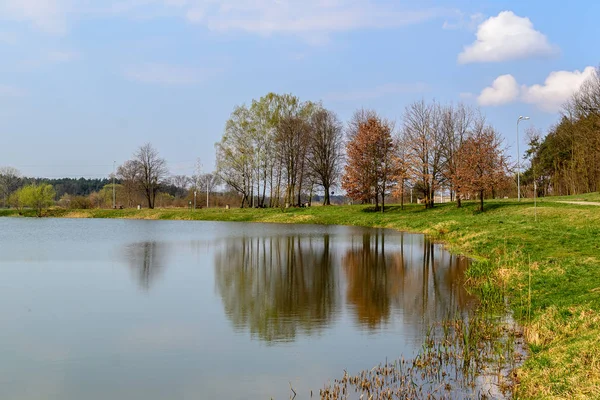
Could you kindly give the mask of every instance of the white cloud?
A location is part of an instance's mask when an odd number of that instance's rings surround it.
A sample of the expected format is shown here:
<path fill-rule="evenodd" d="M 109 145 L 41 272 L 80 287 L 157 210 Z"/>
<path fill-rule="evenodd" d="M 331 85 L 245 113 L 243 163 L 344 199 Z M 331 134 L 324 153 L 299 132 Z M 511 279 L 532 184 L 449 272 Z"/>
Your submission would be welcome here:
<path fill-rule="evenodd" d="M 521 97 L 523 102 L 537 105 L 541 109 L 545 111 L 552 112 L 558 111 L 561 107 L 583 83 L 586 80 L 595 74 L 595 68 L 590 66 L 581 71 L 577 70 L 573 71 L 556 71 L 550 73 L 542 85 L 538 84 L 530 86 L 523 85 L 521 89 L 522 92 Z"/>
<path fill-rule="evenodd" d="M 429 91 L 429 86 L 424 83 L 418 82 L 407 84 L 389 83 L 377 86 L 371 89 L 359 90 L 343 92 L 330 93 L 324 96 L 324 99 L 328 101 L 355 101 L 370 100 L 383 97 L 390 95 L 402 93 L 419 93 Z"/>
<path fill-rule="evenodd" d="M 185 18 L 188 22 L 202 25 L 215 32 L 243 32 L 263 35 L 282 34 L 299 35 L 313 42 L 323 43 L 331 33 L 363 29 L 378 29 L 393 28 L 422 22 L 448 13 L 439 9 L 408 10 L 400 9 L 388 2 L 384 5 L 376 1 L 368 3 L 362 0 L 307 0 L 301 1 L 275 0 L 106 0 L 101 2 L 94 0 L 0 0 L 0 14 L 8 19 L 29 21 L 39 28 L 49 32 L 62 33 L 66 30 L 68 17 L 125 15 L 134 18 L 155 18 L 164 16 Z"/>
<path fill-rule="evenodd" d="M 436 10 L 402 11 L 381 6 L 376 3 L 366 4 L 362 1 L 350 0 L 307 0 L 303 1 L 267 0 L 246 1 L 242 0 L 225 0 L 216 4 L 209 1 L 202 1 L 191 7 L 188 12 L 191 21 L 205 24 L 210 29 L 216 31 L 240 31 L 268 35 L 277 33 L 300 34 L 329 33 L 361 29 L 391 28 L 421 22 L 438 16 L 440 12 Z"/>
<path fill-rule="evenodd" d="M 483 90 L 478 98 L 478 103 L 485 106 L 506 104 L 517 99 L 519 95 L 519 87 L 516 80 L 511 74 L 500 76 L 494 80 L 491 87 L 488 87 Z"/>
<path fill-rule="evenodd" d="M 70 51 L 53 50 L 47 53 L 46 58 L 49 62 L 54 63 L 63 63 L 73 61 L 79 58 L 80 54 L 76 52 Z"/>
<path fill-rule="evenodd" d="M 66 30 L 66 16 L 69 10 L 71 0 L 0 0 L 0 19 L 5 19 L 29 22 L 39 29 L 46 32 L 56 34 L 63 34 Z"/>
<path fill-rule="evenodd" d="M 467 30 L 471 31 L 476 30 L 479 25 L 484 21 L 485 15 L 481 13 L 476 13 L 468 15 L 461 11 L 457 11 L 456 14 L 455 19 L 452 19 L 444 21 L 442 28 L 446 30 Z"/>
<path fill-rule="evenodd" d="M 478 104 L 485 106 L 495 106 L 517 101 L 535 105 L 540 109 L 547 112 L 555 112 L 559 111 L 561 107 L 583 83 L 587 79 L 596 73 L 594 67 L 589 66 L 582 71 L 577 70 L 573 71 L 559 71 L 551 72 L 545 80 L 543 84 L 536 84 L 531 86 L 523 85 L 519 86 L 515 78 L 511 75 L 503 75 L 494 80 L 492 86 L 484 89 L 478 97 Z"/>
<path fill-rule="evenodd" d="M 549 43 L 545 35 L 534 29 L 532 22 L 527 17 L 520 17 L 509 11 L 504 11 L 495 16 L 488 19 L 479 25 L 476 35 L 476 41 L 470 45 L 465 47 L 458 57 L 458 62 L 462 64 L 477 62 L 496 62 L 540 56 L 546 56 L 556 53 L 557 49 Z"/>
<path fill-rule="evenodd" d="M 150 84 L 156 84 L 168 86 L 187 85 L 191 85 L 200 83 L 206 80 L 212 73 L 207 70 L 173 65 L 150 63 L 141 65 L 131 66 L 125 69 L 124 73 L 125 77 L 133 81 Z"/>

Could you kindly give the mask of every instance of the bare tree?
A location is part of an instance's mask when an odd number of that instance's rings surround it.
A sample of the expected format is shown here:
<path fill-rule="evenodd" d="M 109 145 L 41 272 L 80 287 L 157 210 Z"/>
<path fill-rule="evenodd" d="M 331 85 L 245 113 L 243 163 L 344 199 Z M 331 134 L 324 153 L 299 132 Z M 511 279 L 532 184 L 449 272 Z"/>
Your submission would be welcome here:
<path fill-rule="evenodd" d="M 484 126 L 485 120 L 481 114 L 465 105 L 461 103 L 455 107 L 451 105 L 442 108 L 441 112 L 442 144 L 441 149 L 444 165 L 442 170 L 443 180 L 449 185 L 451 198 L 455 197 L 457 205 L 457 207 L 461 208 L 461 188 L 459 184 L 460 180 L 457 174 L 458 154 L 458 150 L 471 132 Z"/>
<path fill-rule="evenodd" d="M 138 187 L 139 181 L 138 177 L 140 171 L 136 161 L 134 160 L 128 160 L 122 165 L 118 167 L 117 172 L 117 177 L 121 180 L 124 191 L 127 201 L 127 206 L 129 207 L 133 206 L 133 201 L 137 192 L 138 192 L 139 186 Z"/>
<path fill-rule="evenodd" d="M 365 123 L 370 119 L 374 118 L 378 118 L 378 114 L 374 110 L 361 108 L 361 109 L 355 111 L 352 117 L 347 125 L 346 132 L 346 141 L 349 142 L 353 140 L 358 133 L 361 125 Z"/>
<path fill-rule="evenodd" d="M 21 177 L 20 172 L 16 168 L 10 167 L 0 167 L 0 195 L 2 195 L 3 201 L 3 207 L 6 208 L 8 199 L 11 193 L 17 189 L 19 185 Z"/>
<path fill-rule="evenodd" d="M 185 175 L 174 175 L 176 176 L 172 176 L 170 180 L 172 185 L 182 190 L 187 190 L 188 187 L 191 181 L 191 178 Z"/>
<path fill-rule="evenodd" d="M 410 179 L 409 169 L 409 165 L 407 161 L 407 147 L 405 139 L 402 134 L 398 134 L 394 139 L 395 147 L 395 170 L 396 176 L 392 179 L 397 183 L 393 188 L 392 194 L 401 199 L 401 209 L 404 210 L 404 198 L 406 182 Z"/>
<path fill-rule="evenodd" d="M 572 96 L 563 107 L 563 113 L 572 118 L 578 118 L 587 117 L 593 115 L 600 118 L 600 67 L 598 67 L 593 75 L 587 78 L 579 88 Z"/>
<path fill-rule="evenodd" d="M 330 196 L 329 192 L 330 188 L 336 184 L 340 176 L 342 159 L 343 131 L 342 124 L 334 113 L 325 109 L 319 109 L 311 116 L 310 132 L 308 148 L 308 157 L 307 159 L 311 175 L 316 183 L 324 189 L 324 205 L 330 205 Z"/>
<path fill-rule="evenodd" d="M 185 175 L 174 175 L 169 180 L 170 184 L 176 189 L 176 197 L 184 198 L 187 195 L 189 186 L 193 179 Z"/>
<path fill-rule="evenodd" d="M 285 117 L 279 122 L 276 139 L 279 152 L 282 158 L 287 181 L 285 199 L 286 202 L 291 203 L 296 193 L 298 194 L 297 204 L 301 204 L 301 198 L 300 196 L 305 163 L 305 158 L 307 150 L 309 126 L 303 117 L 298 115 L 291 115 Z"/>
<path fill-rule="evenodd" d="M 404 115 L 404 136 L 407 148 L 407 158 L 415 185 L 423 194 L 426 208 L 432 208 L 434 204 L 434 194 L 443 178 L 443 157 L 442 150 L 444 144 L 442 132 L 441 107 L 436 103 L 428 105 L 423 101 L 412 103 L 406 107 Z"/>
<path fill-rule="evenodd" d="M 209 207 L 209 196 L 218 186 L 222 184 L 222 180 L 218 174 L 214 172 L 210 173 L 205 173 L 192 176 L 193 184 L 193 189 L 200 193 L 197 195 L 206 195 L 206 206 Z"/>
<path fill-rule="evenodd" d="M 139 148 L 134 156 L 134 160 L 139 169 L 139 173 L 138 177 L 139 185 L 147 200 L 149 209 L 153 209 L 155 205 L 155 199 L 159 189 L 160 185 L 167 176 L 168 172 L 166 160 L 160 157 L 158 152 L 149 142 Z"/>

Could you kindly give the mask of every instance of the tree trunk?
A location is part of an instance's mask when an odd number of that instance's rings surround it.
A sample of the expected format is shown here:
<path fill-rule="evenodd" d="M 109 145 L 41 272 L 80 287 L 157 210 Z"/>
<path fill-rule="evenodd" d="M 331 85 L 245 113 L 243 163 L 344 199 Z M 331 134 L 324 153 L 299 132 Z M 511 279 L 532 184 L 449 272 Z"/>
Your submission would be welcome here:
<path fill-rule="evenodd" d="M 147 189 L 146 192 L 146 197 L 148 202 L 148 206 L 151 210 L 153 208 L 152 201 L 152 199 L 150 189 Z"/>
<path fill-rule="evenodd" d="M 404 179 L 402 179 L 401 182 L 402 182 L 401 193 L 401 210 L 404 210 Z"/>
<path fill-rule="evenodd" d="M 304 176 L 304 172 L 302 171 L 301 170 L 298 183 L 297 202 L 300 207 L 302 203 L 301 200 L 301 195 L 303 180 Z"/>
<path fill-rule="evenodd" d="M 331 205 L 330 202 L 330 198 L 329 191 L 330 187 L 328 186 L 324 186 L 325 193 L 324 197 L 324 201 L 323 205 Z"/>
<path fill-rule="evenodd" d="M 273 206 L 278 207 L 280 206 L 281 198 L 280 200 L 281 186 L 281 179 L 282 181 L 281 172 L 281 166 L 279 163 L 278 168 L 277 174 L 276 193 L 277 197 L 276 202 L 273 203 Z"/>
<path fill-rule="evenodd" d="M 482 190 L 480 190 L 480 210 L 478 211 L 483 211 L 484 209 L 484 191 Z"/>

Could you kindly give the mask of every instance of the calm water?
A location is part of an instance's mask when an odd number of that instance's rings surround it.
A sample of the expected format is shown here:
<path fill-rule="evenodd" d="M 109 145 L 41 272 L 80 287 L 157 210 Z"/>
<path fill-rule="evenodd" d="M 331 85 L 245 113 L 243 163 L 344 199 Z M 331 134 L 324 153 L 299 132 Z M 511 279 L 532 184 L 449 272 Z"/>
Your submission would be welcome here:
<path fill-rule="evenodd" d="M 43 219 L 0 219 L 0 399 L 75 399 L 289 399 L 289 381 L 301 398 L 307 398 L 310 388 L 317 392 L 327 380 L 342 376 L 344 368 L 353 373 L 403 355 L 412 356 L 421 347 L 425 329 L 430 323 L 468 310 L 474 303 L 462 286 L 462 277 L 468 261 L 448 254 L 440 245 L 430 243 L 421 236 L 385 230 L 338 227 L 199 222 Z"/>

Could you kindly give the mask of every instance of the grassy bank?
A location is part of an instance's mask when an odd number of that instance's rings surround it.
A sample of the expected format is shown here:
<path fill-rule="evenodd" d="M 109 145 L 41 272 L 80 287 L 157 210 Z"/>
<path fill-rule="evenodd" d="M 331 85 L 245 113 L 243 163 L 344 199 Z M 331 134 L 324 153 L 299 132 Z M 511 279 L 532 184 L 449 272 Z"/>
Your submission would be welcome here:
<path fill-rule="evenodd" d="M 467 203 L 464 208 L 458 209 L 452 204 L 438 205 L 432 210 L 424 210 L 422 206 L 410 205 L 404 210 L 392 205 L 383 215 L 363 206 L 338 206 L 283 210 L 257 209 L 214 209 L 193 211 L 172 209 L 156 210 L 51 210 L 46 214 L 51 217 L 94 218 L 128 218 L 182 220 L 201 220 L 354 225 L 382 227 L 426 233 L 446 243 L 451 251 L 468 255 L 478 260 L 469 272 L 470 280 L 476 283 L 483 300 L 494 294 L 499 287 L 508 297 L 515 316 L 524 327 L 531 354 L 524 366 L 518 372 L 519 385 L 517 395 L 522 398 L 600 398 L 600 207 L 568 204 L 544 199 L 538 202 L 536 223 L 532 201 L 491 201 L 486 203 L 486 213 L 476 213 L 476 204 Z M 17 215 L 14 211 L 0 210 L 0 216 Z M 585 197 L 590 201 L 596 201 L 600 196 L 596 194 Z M 560 200 L 580 200 L 580 196 Z"/>

